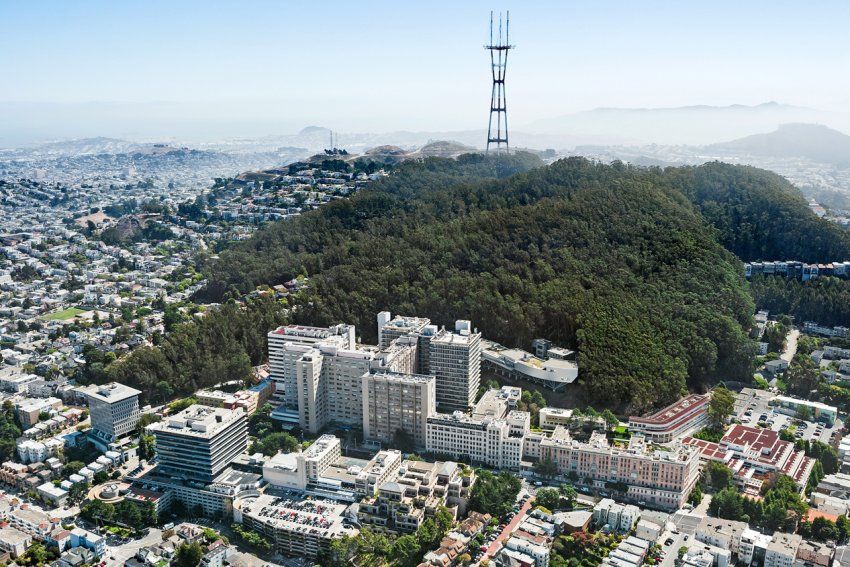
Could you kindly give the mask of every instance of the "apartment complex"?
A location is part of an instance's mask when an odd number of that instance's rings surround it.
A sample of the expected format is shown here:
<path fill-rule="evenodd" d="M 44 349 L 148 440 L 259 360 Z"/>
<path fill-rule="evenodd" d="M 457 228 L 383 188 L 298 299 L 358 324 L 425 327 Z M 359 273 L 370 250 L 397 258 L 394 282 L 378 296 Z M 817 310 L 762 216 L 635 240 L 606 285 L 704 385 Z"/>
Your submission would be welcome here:
<path fill-rule="evenodd" d="M 392 441 L 397 432 L 402 431 L 411 436 L 415 445 L 419 447 L 426 447 L 427 419 L 436 412 L 436 398 L 435 377 L 423 375 L 405 374 L 383 370 L 362 375 L 363 430 L 364 438 L 387 443 Z"/>
<path fill-rule="evenodd" d="M 240 408 L 229 410 L 221 408 L 213 408 L 196 404 L 161 422 L 150 425 L 149 430 L 155 435 L 159 472 L 176 477 L 205 482 L 210 482 L 240 454 L 247 449 L 247 420 L 244 411 Z"/>
<path fill-rule="evenodd" d="M 414 533 L 425 519 L 434 515 L 440 506 L 447 506 L 456 516 L 464 514 L 476 478 L 472 469 L 450 461 L 433 463 L 406 460 L 396 469 L 396 473 L 388 480 L 377 487 L 377 495 L 364 498 L 360 503 L 358 510 L 358 519 L 361 524 L 375 531 L 389 533 Z"/>
<path fill-rule="evenodd" d="M 557 466 L 560 473 L 591 480 L 596 484 L 611 489 L 626 489 L 621 493 L 625 499 L 655 507 L 673 510 L 682 506 L 699 478 L 699 463 L 698 452 L 684 445 L 678 445 L 665 450 L 651 450 L 644 437 L 637 435 L 631 437 L 627 449 L 609 445 L 604 433 L 597 431 L 593 432 L 588 443 L 580 442 L 572 438 L 568 430 L 558 426 L 549 437 L 544 437 L 540 442 L 541 458 L 553 461 Z"/>
<path fill-rule="evenodd" d="M 629 418 L 629 431 L 633 434 L 637 433 L 642 434 L 649 440 L 656 443 L 667 443 L 701 429 L 708 423 L 708 408 L 711 396 L 710 394 L 701 395 L 692 394 L 648 416 Z"/>
<path fill-rule="evenodd" d="M 133 388 L 117 383 L 111 383 L 105 385 L 92 387 L 86 391 L 93 431 L 98 437 L 110 442 L 134 431 L 137 427 L 140 416 L 138 397 L 141 392 Z"/>

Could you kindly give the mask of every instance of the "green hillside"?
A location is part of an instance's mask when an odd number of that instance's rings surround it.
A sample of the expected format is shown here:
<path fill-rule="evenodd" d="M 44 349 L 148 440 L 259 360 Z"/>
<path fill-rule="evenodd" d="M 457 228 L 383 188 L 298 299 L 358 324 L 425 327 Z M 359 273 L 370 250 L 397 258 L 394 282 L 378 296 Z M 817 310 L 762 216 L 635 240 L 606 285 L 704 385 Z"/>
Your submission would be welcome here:
<path fill-rule="evenodd" d="M 833 223 L 818 217 L 809 208 L 800 191 L 784 178 L 772 172 L 748 166 L 732 166 L 716 162 L 697 167 L 671 168 L 664 171 L 665 183 L 683 194 L 696 205 L 704 217 L 718 229 L 720 242 L 744 261 L 767 260 L 798 260 L 808 262 L 828 262 L 837 260 L 850 259 L 850 233 Z"/>
<path fill-rule="evenodd" d="M 301 323 L 354 322 L 365 340 L 375 339 L 375 314 L 382 310 L 427 316 L 441 324 L 468 317 L 488 338 L 525 347 L 538 335 L 579 349 L 582 382 L 591 398 L 620 408 L 640 409 L 674 399 L 687 388 L 718 380 L 749 377 L 752 344 L 745 336 L 753 308 L 739 260 L 717 243 L 717 234 L 685 196 L 689 176 L 699 178 L 699 168 L 667 171 L 597 164 L 576 157 L 504 178 L 514 171 L 524 171 L 540 163 L 523 155 L 502 161 L 478 156 L 404 164 L 396 175 L 345 201 L 335 203 L 295 219 L 271 225 L 204 266 L 211 283 L 207 298 L 221 298 L 229 289 L 244 292 L 261 283 L 277 284 L 304 272 L 311 277 L 309 291 L 295 312 Z"/>

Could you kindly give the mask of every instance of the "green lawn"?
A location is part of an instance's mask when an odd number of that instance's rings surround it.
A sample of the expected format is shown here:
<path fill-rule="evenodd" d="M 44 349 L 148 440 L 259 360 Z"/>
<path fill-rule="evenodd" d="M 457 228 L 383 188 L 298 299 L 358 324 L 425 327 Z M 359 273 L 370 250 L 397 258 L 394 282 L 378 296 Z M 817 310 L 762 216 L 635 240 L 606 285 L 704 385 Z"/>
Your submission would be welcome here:
<path fill-rule="evenodd" d="M 44 315 L 42 318 L 44 320 L 58 320 L 63 321 L 68 320 L 80 314 L 85 312 L 85 310 L 75 307 L 71 307 L 60 311 Z"/>

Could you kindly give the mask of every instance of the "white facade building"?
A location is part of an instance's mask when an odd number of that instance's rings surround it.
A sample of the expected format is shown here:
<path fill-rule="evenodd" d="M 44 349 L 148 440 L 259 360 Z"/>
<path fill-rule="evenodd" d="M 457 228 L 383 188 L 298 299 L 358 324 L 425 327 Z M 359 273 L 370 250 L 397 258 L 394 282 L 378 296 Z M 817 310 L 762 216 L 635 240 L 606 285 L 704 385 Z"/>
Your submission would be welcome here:
<path fill-rule="evenodd" d="M 98 436 L 107 441 L 112 441 L 133 432 L 137 427 L 140 416 L 138 397 L 141 392 L 133 388 L 117 383 L 103 385 L 86 390 L 93 432 Z"/>

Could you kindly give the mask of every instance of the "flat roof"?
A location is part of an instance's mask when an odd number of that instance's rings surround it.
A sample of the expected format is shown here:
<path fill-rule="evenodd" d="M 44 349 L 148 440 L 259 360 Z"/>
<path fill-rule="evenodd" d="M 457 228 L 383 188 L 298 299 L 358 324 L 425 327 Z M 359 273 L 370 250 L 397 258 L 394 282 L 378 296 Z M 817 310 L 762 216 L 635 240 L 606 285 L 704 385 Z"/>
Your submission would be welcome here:
<path fill-rule="evenodd" d="M 135 389 L 120 383 L 114 382 L 109 384 L 99 386 L 86 390 L 86 395 L 90 398 L 109 403 L 113 403 L 139 395 L 141 391 Z"/>
<path fill-rule="evenodd" d="M 221 408 L 215 408 L 198 404 L 193 404 L 177 414 L 149 426 L 150 431 L 183 436 L 201 438 L 210 438 L 229 426 L 245 415 L 242 408 L 229 409 Z"/>

